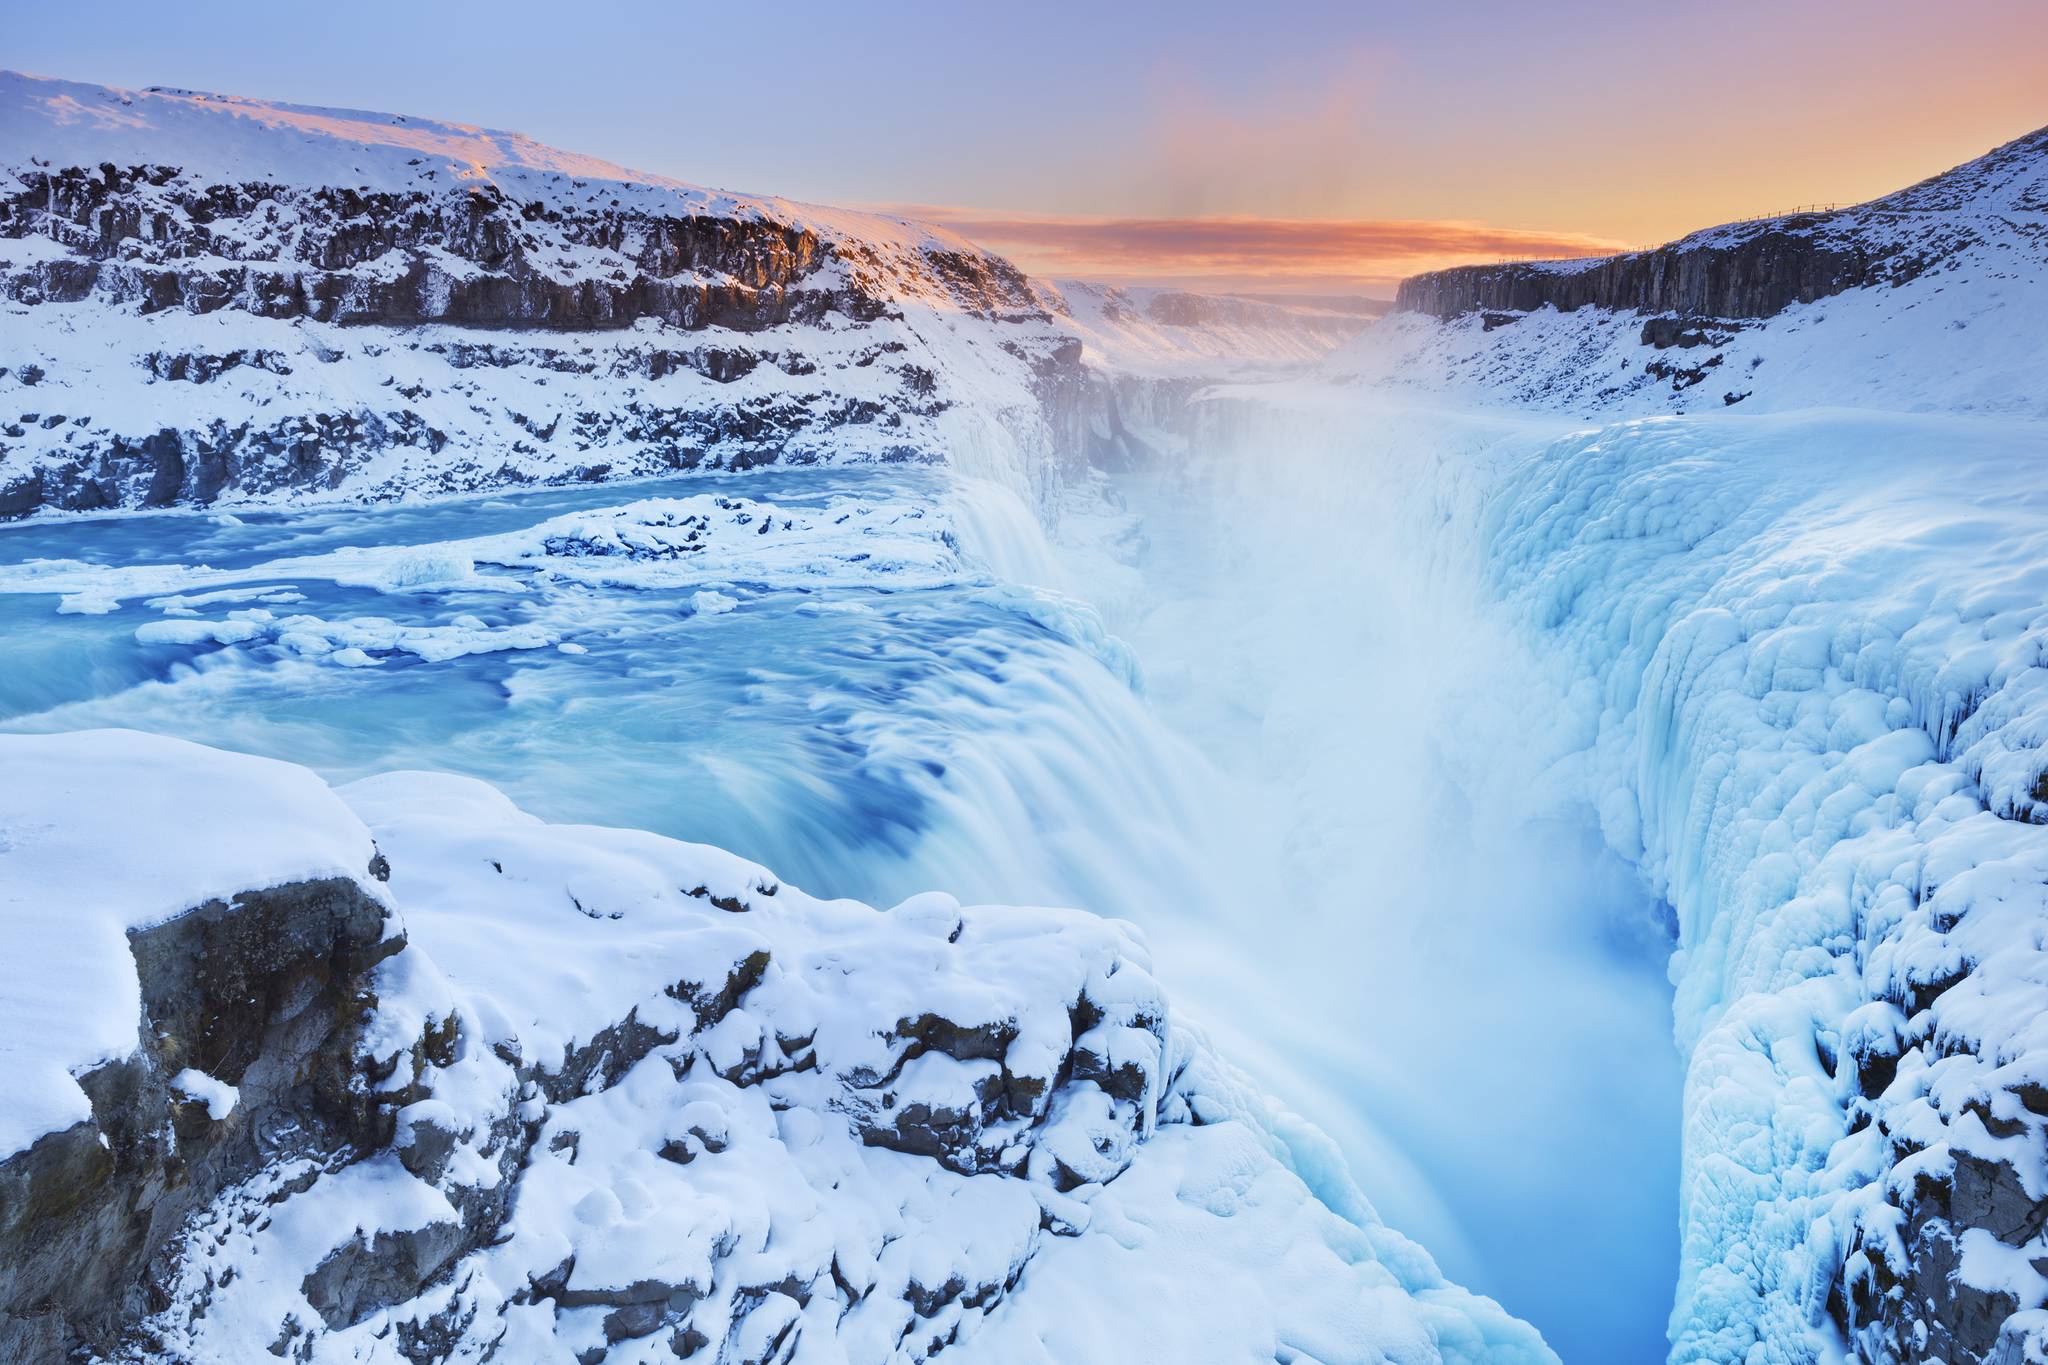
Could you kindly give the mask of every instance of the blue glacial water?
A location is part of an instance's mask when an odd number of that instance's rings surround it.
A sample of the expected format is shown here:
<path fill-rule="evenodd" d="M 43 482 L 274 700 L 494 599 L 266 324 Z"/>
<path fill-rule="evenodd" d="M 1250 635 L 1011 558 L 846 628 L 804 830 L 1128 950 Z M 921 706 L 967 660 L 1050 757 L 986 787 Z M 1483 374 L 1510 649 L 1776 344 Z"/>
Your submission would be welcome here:
<path fill-rule="evenodd" d="M 1337 1138 L 1382 1214 L 1433 1249 L 1450 1274 L 1538 1323 L 1569 1362 L 1658 1359 L 1674 1270 L 1676 1083 L 1657 945 L 1611 931 L 1645 913 L 1634 884 L 1577 829 L 1494 827 L 1429 778 L 1427 748 L 1388 746 L 1381 732 L 1419 680 L 1386 657 L 1400 637 L 1332 629 L 1322 609 L 1288 641 L 1233 642 L 1210 627 L 1259 611 L 1256 575 L 1218 582 L 1212 517 L 1138 486 L 1154 546 L 1139 564 L 1146 602 L 1124 621 L 1167 686 L 1151 701 L 1073 606 L 1003 588 L 992 571 L 931 588 L 845 580 L 798 589 L 731 583 L 736 609 L 699 611 L 695 586 L 599 589 L 507 571 L 494 583 L 379 591 L 266 569 L 278 560 L 362 546 L 418 546 L 518 530 L 559 514 L 713 490 L 806 510 L 843 497 L 952 506 L 965 541 L 1011 575 L 1059 577 L 1053 554 L 1000 498 L 966 497 L 935 470 L 852 468 L 580 488 L 430 504 L 54 522 L 0 529 L 0 568 L 41 559 L 230 570 L 237 599 L 198 605 L 204 617 L 255 606 L 340 622 L 376 617 L 407 626 L 535 627 L 574 645 L 340 666 L 277 642 L 142 644 L 136 628 L 168 619 L 142 593 L 108 614 L 60 614 L 54 593 L 0 593 L 0 729 L 130 726 L 294 760 L 341 780 L 395 768 L 451 769 L 487 779 L 545 818 L 636 826 L 733 849 L 812 891 L 885 903 L 937 886 L 974 901 L 1077 904 L 1146 926 L 1169 988 L 1249 1071 Z M 1241 705 L 1230 689 L 1279 687 L 1230 666 L 1229 651 L 1299 660 L 1315 756 L 1294 762 L 1275 713 Z M 1347 596 L 1342 610 L 1372 615 L 1369 596 Z"/>
<path fill-rule="evenodd" d="M 135 628 L 164 618 L 140 598 L 107 615 L 58 615 L 51 594 L 0 595 L 9 666 L 0 675 L 0 723 L 13 730 L 128 725 L 309 764 L 337 780 L 403 767 L 448 768 L 487 779 L 545 818 L 631 825 L 734 849 L 808 888 L 887 903 L 936 884 L 980 900 L 1072 901 L 1124 912 L 1134 886 L 1155 897 L 1193 879 L 1176 857 L 1190 819 L 1178 782 L 1180 752 L 1110 665 L 983 580 L 909 591 L 842 583 L 804 591 L 736 588 L 743 605 L 716 615 L 693 610 L 695 584 L 669 589 L 455 587 L 389 592 L 254 571 L 236 589 L 288 589 L 297 599 L 273 609 L 336 621 L 373 617 L 423 627 L 469 618 L 494 628 L 539 624 L 584 649 L 487 652 L 435 663 L 396 653 L 372 668 L 344 668 L 273 643 L 140 645 Z M 518 529 L 562 513 L 706 491 L 701 478 L 426 505 L 244 514 L 233 524 L 177 513 L 0 530 L 0 564 L 59 557 L 105 565 L 186 565 L 248 572 L 281 560 L 356 546 L 418 546 Z M 792 510 L 854 492 L 889 499 L 938 500 L 946 490 L 931 473 L 790 471 L 709 485 Z M 207 616 L 256 602 L 207 604 Z"/>

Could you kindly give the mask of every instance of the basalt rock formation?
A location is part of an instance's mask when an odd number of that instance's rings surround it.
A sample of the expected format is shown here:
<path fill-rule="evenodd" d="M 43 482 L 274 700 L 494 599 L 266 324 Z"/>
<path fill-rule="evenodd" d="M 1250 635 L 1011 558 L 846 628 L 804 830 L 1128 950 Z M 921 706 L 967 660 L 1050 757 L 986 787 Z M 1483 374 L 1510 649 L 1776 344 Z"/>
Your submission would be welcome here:
<path fill-rule="evenodd" d="M 946 461 L 967 452 L 1043 499 L 1082 452 L 1053 443 L 1086 422 L 1063 406 L 1101 402 L 1045 297 L 1014 266 L 951 235 L 896 220 L 708 191 L 466 126 L 164 91 L 132 92 L 0 74 L 0 297 L 9 341 L 0 350 L 0 514 L 200 504 L 253 497 L 385 496 L 836 459 Z"/>
<path fill-rule="evenodd" d="M 1651 250 L 1579 261 L 1522 262 L 1453 268 L 1412 277 L 1399 286 L 1396 309 L 1448 319 L 1479 311 L 1528 312 L 1549 307 L 1565 313 L 1586 307 L 1723 319 L 1759 319 L 1852 289 L 1902 284 L 1975 245 L 2013 243 L 2048 244 L 2048 190 L 2038 172 L 2048 149 L 2048 129 L 2041 129 L 1957 169 L 1875 201 L 1838 211 L 1797 213 L 1712 228 Z"/>
<path fill-rule="evenodd" d="M 302 1165 L 310 1171 L 352 1150 L 369 1150 L 391 1140 L 391 1109 L 372 1103 L 353 1053 L 363 1016 L 372 1005 L 371 969 L 403 947 L 403 937 L 386 934 L 385 910 L 351 881 L 324 879 L 209 901 L 161 925 L 129 935 L 144 1006 L 139 1051 L 77 1077 L 92 1104 L 92 1119 L 47 1135 L 0 1163 L 0 1358 L 27 1365 L 61 1361 L 75 1348 L 107 1351 L 142 1318 L 168 1304 L 169 1257 L 185 1224 L 228 1188 L 271 1166 Z M 194 1070 L 236 1093 L 228 1111 L 178 1083 Z"/>

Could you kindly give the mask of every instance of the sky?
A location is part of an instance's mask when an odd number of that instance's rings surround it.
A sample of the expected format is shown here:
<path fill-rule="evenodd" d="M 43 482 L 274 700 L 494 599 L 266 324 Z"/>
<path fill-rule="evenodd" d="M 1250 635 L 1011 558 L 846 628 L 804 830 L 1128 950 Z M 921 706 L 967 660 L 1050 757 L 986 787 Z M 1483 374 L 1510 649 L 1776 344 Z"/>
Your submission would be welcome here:
<path fill-rule="evenodd" d="M 75 0 L 8 6 L 0 66 L 120 86 L 165 85 L 422 115 L 521 131 L 546 142 L 703 184 L 819 202 L 907 209 L 957 228 L 1038 273 L 1139 283 L 1386 295 L 1402 275 L 1459 261 L 1592 252 L 1664 241 L 1702 225 L 1819 202 L 1857 202 L 1937 172 L 2048 122 L 2048 4 L 2040 0 L 1722 0 L 1714 5 L 1507 0 L 1399 4 L 1306 0 L 965 4 L 899 0 L 786 0 L 772 7 L 679 0 L 406 0 L 322 4 L 245 0 Z"/>

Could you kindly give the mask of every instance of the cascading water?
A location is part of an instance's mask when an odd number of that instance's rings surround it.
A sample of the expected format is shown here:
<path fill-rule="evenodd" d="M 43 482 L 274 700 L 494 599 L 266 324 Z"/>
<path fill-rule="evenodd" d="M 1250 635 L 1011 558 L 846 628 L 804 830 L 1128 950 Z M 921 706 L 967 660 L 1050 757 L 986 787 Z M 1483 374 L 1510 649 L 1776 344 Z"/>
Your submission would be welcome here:
<path fill-rule="evenodd" d="M 1121 489 L 1146 531 L 1140 570 L 1108 617 L 1146 663 L 1155 712 L 1218 759 L 1234 806 L 1231 883 L 1239 889 L 1228 956 L 1194 990 L 1231 1052 L 1340 1141 L 1380 1213 L 1430 1247 L 1449 1272 L 1530 1318 L 1568 1362 L 1661 1357 L 1675 1267 L 1680 1065 L 1671 1037 L 1668 916 L 1603 842 L 1593 812 L 1558 771 L 1586 736 L 1548 732 L 1534 721 L 1546 683 L 1477 580 L 1490 450 L 1545 435 L 1541 424 L 1391 415 L 1362 441 L 1355 401 L 1321 421 L 1310 403 L 1287 411 L 1221 402 L 1208 456 Z"/>
<path fill-rule="evenodd" d="M 483 502 L 214 518 L 182 514 L 17 528 L 0 533 L 0 564 L 67 558 L 105 569 L 168 564 L 116 611 L 84 592 L 60 615 L 46 593 L 0 595 L 14 666 L 0 682 L 0 718 L 17 730 L 125 724 L 297 759 L 340 779 L 397 767 L 450 768 L 484 777 L 544 817 L 639 826 L 731 848 L 814 890 L 886 903 L 936 885 L 972 900 L 1079 904 L 1144 924 L 1175 996 L 1265 1085 L 1334 1135 L 1384 1216 L 1434 1249 L 1450 1273 L 1538 1322 L 1567 1360 L 1655 1357 L 1671 1283 L 1676 1083 L 1657 933 L 1635 885 L 1542 780 L 1543 747 L 1516 733 L 1516 660 L 1460 578 L 1456 537 L 1440 534 L 1458 462 L 1368 471 L 1271 444 L 1168 483 L 1132 478 L 1119 491 L 1143 514 L 1135 523 L 1077 503 L 1065 541 L 1050 547 L 1021 500 L 1001 486 L 905 470 L 765 471 L 740 479 L 547 492 Z M 851 499 L 944 507 L 952 538 L 989 570 L 914 585 L 838 580 L 602 589 L 537 574 L 442 575 L 452 541 L 708 487 L 801 514 Z M 275 623 L 283 615 L 456 633 L 457 645 L 354 659 Z M 398 552 L 407 567 L 372 586 L 286 570 L 278 561 L 350 548 Z M 1123 644 L 1063 591 L 1092 599 L 1143 660 L 1148 698 Z M 162 618 L 234 626 L 209 638 L 137 629 Z M 521 630 L 565 648 L 498 648 Z"/>

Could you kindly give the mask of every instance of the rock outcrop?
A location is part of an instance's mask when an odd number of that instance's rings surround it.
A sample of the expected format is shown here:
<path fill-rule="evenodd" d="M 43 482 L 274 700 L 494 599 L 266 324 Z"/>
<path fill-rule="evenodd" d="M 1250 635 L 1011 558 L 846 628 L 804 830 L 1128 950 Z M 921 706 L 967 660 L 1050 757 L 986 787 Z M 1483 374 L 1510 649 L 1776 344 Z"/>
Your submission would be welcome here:
<path fill-rule="evenodd" d="M 1361 1321 L 1427 1360 L 1555 1362 L 1529 1328 L 1443 1282 L 1419 1251 L 1360 1211 L 1338 1219 L 1292 1173 L 1259 1101 L 1170 1018 L 1134 930 L 1081 912 L 966 906 L 932 893 L 884 910 L 812 898 L 729 853 L 630 831 L 542 824 L 471 779 L 416 773 L 373 778 L 332 794 L 302 770 L 147 736 L 94 732 L 0 740 L 11 769 L 47 781 L 81 769 L 112 790 L 176 791 L 194 808 L 277 809 L 252 866 L 318 862 L 375 838 L 376 858 L 361 877 L 298 882 L 209 902 L 136 933 L 128 966 L 101 960 L 106 994 L 132 966 L 145 1005 L 136 1056 L 78 1072 L 92 1119 L 43 1131 L 0 1096 L 0 1137 L 31 1140 L 0 1164 L 0 1353 L 25 1365 L 56 1365 L 71 1352 L 164 1365 L 273 1357 L 417 1364 L 484 1359 L 790 1361 L 799 1351 L 854 1362 L 920 1361 L 989 1339 L 1000 1360 L 1045 1356 L 1078 1305 L 1029 1294 L 1027 1268 L 1086 1275 L 1107 1322 L 1080 1356 L 1128 1360 L 1132 1342 L 1186 1330 L 1128 1285 L 1194 1294 L 1201 1333 L 1352 1344 Z M 109 836 L 85 791 L 52 811 L 60 828 L 23 829 L 20 802 L 0 804 L 0 832 L 28 848 L 9 945 L 157 886 L 206 878 L 210 861 L 183 841 L 140 839 L 136 866 L 96 872 L 73 855 Z M 41 998 L 19 974 L 1 980 L 0 1012 L 63 1041 L 83 1032 L 76 1000 Z M 1270 1301 L 1220 1300 L 1204 1288 L 1280 1245 L 1288 1254 Z"/>
<path fill-rule="evenodd" d="M 1402 281 L 1395 308 L 1445 319 L 1481 312 L 1525 313 L 1548 307 L 1567 313 L 1585 307 L 1722 319 L 1759 319 L 1852 289 L 1903 284 L 1962 252 L 1983 244 L 2048 244 L 2048 183 L 2040 174 L 2048 151 L 2048 128 L 2016 140 L 1969 164 L 1882 199 L 1838 211 L 1798 213 L 1708 229 L 1651 250 L 1588 260 L 1505 263 L 1434 271 Z"/>
<path fill-rule="evenodd" d="M 1063 405 L 1100 402 L 1046 298 L 1011 264 L 948 234 L 896 220 L 708 191 L 545 148 L 512 135 L 421 120 L 162 91 L 132 92 L 0 74 L 0 298 L 10 342 L 0 353 L 0 516 L 279 497 L 384 496 L 826 460 L 966 460 L 1044 499 L 1082 451 L 1053 444 L 1078 423 Z"/>
<path fill-rule="evenodd" d="M 386 933 L 385 909 L 349 880 L 321 880 L 213 900 L 129 937 L 144 1007 L 139 1051 L 77 1077 L 91 1101 L 92 1119 L 49 1134 L 0 1162 L 0 1357 L 26 1365 L 54 1365 L 75 1348 L 109 1351 L 145 1316 L 166 1306 L 170 1256 L 185 1226 L 225 1190 L 269 1168 L 302 1162 L 316 1166 L 390 1141 L 390 1113 L 370 1101 L 353 1051 L 373 999 L 370 983 L 374 966 L 403 947 L 403 939 Z M 188 1083 L 194 1072 L 204 1077 L 205 1092 Z"/>

